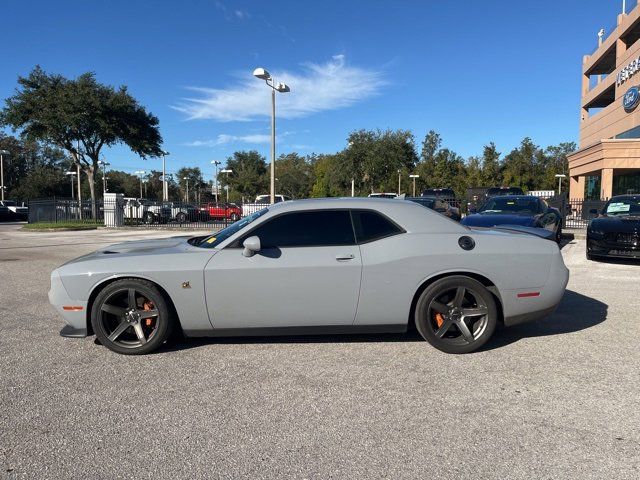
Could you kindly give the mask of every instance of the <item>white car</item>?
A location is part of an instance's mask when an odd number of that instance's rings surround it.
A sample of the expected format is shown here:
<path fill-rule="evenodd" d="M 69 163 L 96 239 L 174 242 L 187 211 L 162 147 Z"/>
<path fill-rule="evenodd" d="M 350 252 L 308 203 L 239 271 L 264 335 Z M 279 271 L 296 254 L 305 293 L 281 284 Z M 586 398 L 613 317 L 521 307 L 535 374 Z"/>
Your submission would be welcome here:
<path fill-rule="evenodd" d="M 124 210 L 124 219 L 139 220 L 145 223 L 151 224 L 154 223 L 167 223 L 171 218 L 172 214 L 172 210 L 170 206 L 144 199 L 125 197 L 123 206 Z"/>
<path fill-rule="evenodd" d="M 412 202 L 357 198 L 352 199 L 318 199 L 276 203 L 234 223 L 212 235 L 129 242 L 110 246 L 69 262 L 52 272 L 49 299 L 68 324 L 60 334 L 81 337 L 94 332 L 102 345 L 122 354 L 141 354 L 156 350 L 178 329 L 187 336 L 231 336 L 302 333 L 401 332 L 414 325 L 427 342 L 447 353 L 468 353 L 486 344 L 499 323 L 509 326 L 543 317 L 551 313 L 562 299 L 569 275 L 557 245 L 532 234 L 500 229 L 471 229 Z"/>
<path fill-rule="evenodd" d="M 253 203 L 242 204 L 242 212 L 243 218 L 250 215 L 270 204 L 270 194 L 257 195 Z M 274 195 L 274 203 L 278 203 L 291 200 L 291 198 L 287 196 L 283 195 Z"/>
<path fill-rule="evenodd" d="M 11 218 L 16 219 L 23 220 L 27 220 L 28 216 L 28 207 L 23 203 L 19 206 L 17 201 L 9 200 L 2 200 L 0 203 L 0 215 L 4 214 Z"/>

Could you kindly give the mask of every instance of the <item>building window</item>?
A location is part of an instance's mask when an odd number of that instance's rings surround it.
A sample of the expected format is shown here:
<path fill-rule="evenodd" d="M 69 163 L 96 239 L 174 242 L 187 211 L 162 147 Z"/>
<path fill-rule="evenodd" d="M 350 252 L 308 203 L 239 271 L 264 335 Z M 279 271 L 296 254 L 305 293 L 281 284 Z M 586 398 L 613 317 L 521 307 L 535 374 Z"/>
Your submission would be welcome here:
<path fill-rule="evenodd" d="M 585 176 L 585 199 L 590 200 L 599 200 L 601 191 L 601 176 Z"/>
<path fill-rule="evenodd" d="M 631 129 L 621 133 L 615 136 L 614 138 L 619 139 L 629 139 L 640 138 L 640 126 L 638 126 Z"/>
<path fill-rule="evenodd" d="M 636 194 L 640 193 L 640 171 L 636 171 L 636 172 L 619 175 L 614 175 L 613 180 L 613 195 Z"/>

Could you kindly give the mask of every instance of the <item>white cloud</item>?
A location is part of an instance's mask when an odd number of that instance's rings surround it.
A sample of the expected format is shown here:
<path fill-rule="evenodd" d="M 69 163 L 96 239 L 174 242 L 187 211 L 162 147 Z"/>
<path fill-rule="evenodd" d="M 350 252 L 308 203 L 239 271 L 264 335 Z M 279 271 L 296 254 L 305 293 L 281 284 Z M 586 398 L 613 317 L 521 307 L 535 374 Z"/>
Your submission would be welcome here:
<path fill-rule="evenodd" d="M 308 116 L 314 113 L 348 107 L 376 95 L 386 83 L 380 71 L 347 65 L 344 55 L 337 55 L 324 64 L 304 63 L 302 72 L 296 73 L 285 71 L 271 73 L 277 82 L 287 83 L 291 89 L 291 93 L 277 94 L 277 114 L 279 118 L 296 118 Z M 173 108 L 184 113 L 188 119 L 211 119 L 219 121 L 248 121 L 270 116 L 270 98 L 269 93 L 263 82 L 253 78 L 247 71 L 247 78 L 238 85 L 225 89 L 217 89 L 197 87 L 189 88 L 201 96 L 194 98 L 186 98 Z"/>
<path fill-rule="evenodd" d="M 260 144 L 268 144 L 271 140 L 271 136 L 267 134 L 229 135 L 231 134 L 219 134 L 215 139 L 197 140 L 184 144 L 185 146 L 196 147 L 212 147 L 235 143 Z M 285 131 L 281 134 L 276 136 L 276 142 L 280 141 L 282 137 L 290 136 L 293 133 Z"/>

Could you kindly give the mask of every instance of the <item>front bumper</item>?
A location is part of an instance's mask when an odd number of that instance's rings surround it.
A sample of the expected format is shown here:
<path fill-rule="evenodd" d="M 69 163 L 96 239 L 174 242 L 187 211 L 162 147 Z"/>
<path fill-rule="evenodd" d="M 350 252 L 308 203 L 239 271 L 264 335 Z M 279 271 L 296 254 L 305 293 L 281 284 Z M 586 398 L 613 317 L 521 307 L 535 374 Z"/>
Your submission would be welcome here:
<path fill-rule="evenodd" d="M 601 257 L 626 258 L 633 258 L 640 259 L 640 240 L 634 241 L 636 242 L 626 243 L 612 241 L 606 238 L 597 238 L 587 235 L 587 252 L 589 255 Z"/>
<path fill-rule="evenodd" d="M 48 295 L 49 302 L 62 317 L 67 325 L 60 332 L 61 336 L 78 337 L 87 337 L 87 302 L 80 301 L 70 298 L 64 286 L 61 278 L 56 269 L 51 273 L 51 286 Z"/>

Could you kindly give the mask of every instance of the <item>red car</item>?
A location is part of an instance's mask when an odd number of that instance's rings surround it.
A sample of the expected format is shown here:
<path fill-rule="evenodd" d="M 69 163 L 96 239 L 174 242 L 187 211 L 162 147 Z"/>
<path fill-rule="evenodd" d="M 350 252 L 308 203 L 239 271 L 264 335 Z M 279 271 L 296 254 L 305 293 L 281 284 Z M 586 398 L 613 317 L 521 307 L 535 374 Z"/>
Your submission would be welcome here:
<path fill-rule="evenodd" d="M 232 203 L 209 203 L 206 207 L 200 209 L 207 211 L 210 218 L 213 219 L 229 219 L 234 222 L 240 219 L 242 215 L 242 211 L 240 207 Z"/>

